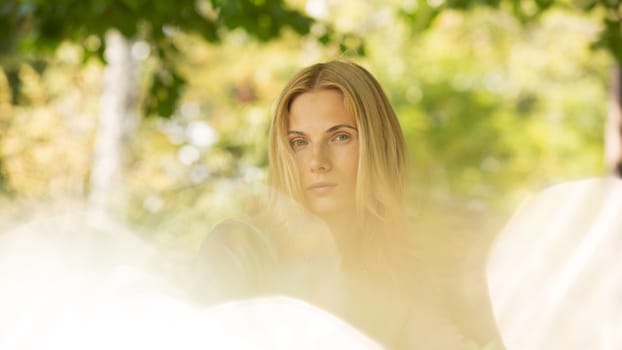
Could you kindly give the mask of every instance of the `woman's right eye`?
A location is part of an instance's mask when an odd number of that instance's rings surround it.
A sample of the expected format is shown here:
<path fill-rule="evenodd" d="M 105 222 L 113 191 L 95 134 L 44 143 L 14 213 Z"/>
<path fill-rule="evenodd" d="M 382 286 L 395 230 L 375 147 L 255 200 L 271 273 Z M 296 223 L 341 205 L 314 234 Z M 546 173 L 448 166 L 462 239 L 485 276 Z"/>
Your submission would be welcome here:
<path fill-rule="evenodd" d="M 290 139 L 290 143 L 293 148 L 299 148 L 304 146 L 308 143 L 303 139 L 299 138 L 291 140 Z"/>

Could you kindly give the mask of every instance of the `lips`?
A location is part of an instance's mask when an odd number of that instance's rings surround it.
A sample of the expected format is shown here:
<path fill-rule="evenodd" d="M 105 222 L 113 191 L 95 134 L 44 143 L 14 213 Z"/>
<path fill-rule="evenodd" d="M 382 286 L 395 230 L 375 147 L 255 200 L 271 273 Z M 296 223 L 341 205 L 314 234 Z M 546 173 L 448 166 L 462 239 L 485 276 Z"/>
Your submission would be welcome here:
<path fill-rule="evenodd" d="M 307 187 L 307 190 L 314 193 L 325 193 L 330 191 L 337 187 L 337 184 L 328 182 L 316 182 L 318 183 L 314 183 Z"/>

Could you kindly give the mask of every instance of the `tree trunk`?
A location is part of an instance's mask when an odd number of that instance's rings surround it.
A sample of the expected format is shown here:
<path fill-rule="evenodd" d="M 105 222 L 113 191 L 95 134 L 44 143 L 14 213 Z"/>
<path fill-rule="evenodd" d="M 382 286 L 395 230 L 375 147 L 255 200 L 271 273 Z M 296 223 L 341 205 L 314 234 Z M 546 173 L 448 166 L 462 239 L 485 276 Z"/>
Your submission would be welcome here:
<path fill-rule="evenodd" d="M 4 165 L 2 136 L 8 131 L 11 122 L 12 108 L 11 104 L 12 100 L 10 84 L 5 72 L 1 67 L 0 70 L 0 195 L 10 192 L 7 175 L 5 171 Z"/>
<path fill-rule="evenodd" d="M 605 160 L 608 170 L 614 175 L 618 177 L 622 177 L 622 71 L 621 67 L 618 63 L 612 72 L 612 78 L 609 108 L 605 130 Z"/>
<path fill-rule="evenodd" d="M 105 56 L 107 63 L 104 71 L 100 109 L 94 144 L 94 150 L 90 180 L 89 207 L 93 215 L 92 219 L 101 220 L 107 217 L 114 196 L 120 192 L 122 188 L 123 153 L 126 141 L 133 128 L 134 122 L 137 118 L 135 114 L 137 83 L 135 64 L 131 54 L 131 42 L 116 30 L 111 30 L 106 34 L 105 41 L 106 47 Z"/>

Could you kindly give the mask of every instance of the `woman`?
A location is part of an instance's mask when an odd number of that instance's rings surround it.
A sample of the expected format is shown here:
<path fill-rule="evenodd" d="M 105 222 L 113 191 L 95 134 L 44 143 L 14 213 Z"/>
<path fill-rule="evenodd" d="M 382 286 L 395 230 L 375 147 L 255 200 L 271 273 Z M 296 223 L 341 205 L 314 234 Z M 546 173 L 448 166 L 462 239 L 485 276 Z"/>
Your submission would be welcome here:
<path fill-rule="evenodd" d="M 267 271 L 275 271 L 279 265 L 296 266 L 296 254 L 288 254 L 295 236 L 323 237 L 326 231 L 334 241 L 340 258 L 331 262 L 340 274 L 340 293 L 333 293 L 333 300 L 303 297 L 332 311 L 391 349 L 461 349 L 469 342 L 449 320 L 435 290 L 433 281 L 415 259 L 407 232 L 404 198 L 406 179 L 406 145 L 398 120 L 384 92 L 374 77 L 362 67 L 350 62 L 333 61 L 313 65 L 300 71 L 284 89 L 279 99 L 269 133 L 269 182 L 275 192 L 270 219 L 258 221 L 271 223 L 257 225 L 259 233 L 237 235 L 247 241 L 242 257 L 252 256 L 253 275 L 265 283 L 260 288 L 254 282 L 254 294 L 277 293 L 279 288 L 272 288 L 282 279 Z M 313 220 L 292 215 L 295 210 L 283 210 L 283 196 L 291 199 L 327 225 L 324 231 L 320 225 L 309 225 Z M 330 267 L 314 275 L 325 276 Z M 212 237 L 232 236 L 228 233 Z M 270 268 L 257 270 L 259 265 Z M 294 234 L 303 230 L 306 235 Z"/>
<path fill-rule="evenodd" d="M 416 271 L 406 234 L 406 220 L 403 195 L 405 191 L 406 163 L 406 146 L 398 120 L 386 96 L 373 76 L 360 66 L 348 62 L 335 61 L 308 67 L 295 76 L 281 94 L 270 130 L 270 183 L 277 190 L 295 199 L 326 222 L 335 240 L 342 259 L 342 270 L 346 275 L 347 304 L 344 317 L 385 344 L 394 347 L 407 347 L 410 317 L 409 307 L 428 298 L 410 284 L 413 278 L 422 281 L 423 271 Z"/>
<path fill-rule="evenodd" d="M 385 95 L 376 80 L 364 69 L 352 63 L 336 61 L 309 67 L 301 71 L 285 88 L 280 98 L 270 132 L 270 182 L 273 187 L 300 202 L 329 225 L 347 261 L 356 257 L 381 258 L 362 254 L 357 250 L 378 244 L 399 246 L 404 242 L 405 222 L 403 195 L 405 188 L 406 146 L 398 121 Z M 350 231 L 360 232 L 356 235 L 346 234 Z"/>

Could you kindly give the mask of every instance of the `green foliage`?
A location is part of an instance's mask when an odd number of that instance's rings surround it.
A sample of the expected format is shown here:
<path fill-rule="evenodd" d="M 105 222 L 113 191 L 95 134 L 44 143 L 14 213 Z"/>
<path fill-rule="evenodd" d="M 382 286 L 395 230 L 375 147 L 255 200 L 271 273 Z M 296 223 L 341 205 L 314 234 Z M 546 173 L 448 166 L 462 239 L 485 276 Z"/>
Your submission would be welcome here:
<path fill-rule="evenodd" d="M 599 37 L 594 43 L 594 48 L 604 48 L 616 59 L 618 63 L 622 63 L 622 8 L 619 1 L 603 0 L 576 0 L 571 2 L 556 0 L 525 0 L 521 1 L 513 0 L 453 0 L 441 1 L 415 0 L 411 6 L 402 10 L 401 14 L 412 27 L 416 33 L 426 30 L 437 16 L 447 10 L 458 10 L 465 11 L 484 6 L 500 9 L 505 9 L 523 24 L 531 23 L 540 19 L 542 15 L 555 8 L 568 9 L 573 6 L 574 11 L 587 14 L 596 14 L 601 20 L 602 25 Z"/>
<path fill-rule="evenodd" d="M 61 43 L 68 40 L 83 46 L 85 62 L 93 56 L 104 62 L 104 36 L 109 29 L 118 29 L 126 38 L 143 40 L 150 46 L 155 57 L 161 61 L 161 67 L 155 69 L 147 87 L 149 93 L 143 106 L 146 115 L 170 117 L 177 106 L 177 102 L 186 84 L 186 78 L 177 69 L 178 56 L 174 38 L 179 33 L 198 35 L 208 42 L 220 42 L 224 33 L 236 30 L 242 30 L 263 43 L 278 37 L 287 29 L 301 35 L 309 35 L 314 20 L 299 11 L 290 8 L 281 0 L 199 0 L 158 1 L 142 0 L 64 0 L 54 1 L 22 0 L 9 0 L 0 5 L 0 65 L 11 75 L 21 63 L 6 58 L 18 54 L 23 62 L 24 57 L 48 57 Z M 338 43 L 342 52 L 357 55 L 364 54 L 364 44 L 360 36 L 350 33 L 337 33 L 331 26 L 323 23 L 324 32 L 316 39 L 325 44 Z M 11 79 L 14 97 L 19 95 L 19 80 Z"/>
<path fill-rule="evenodd" d="M 148 90 L 150 94 L 145 106 L 146 115 L 154 114 L 169 117 L 173 112 L 186 79 L 178 73 L 175 63 L 175 49 L 172 39 L 175 32 L 195 33 L 207 41 L 216 42 L 221 39 L 223 29 L 230 30 L 241 29 L 262 41 L 270 40 L 279 36 L 283 30 L 288 28 L 300 34 L 308 34 L 313 20 L 298 11 L 290 9 L 280 0 L 197 1 L 193 0 L 163 1 L 137 0 L 71 0 L 48 1 L 28 0 L 9 0 L 0 5 L 0 61 L 12 79 L 16 64 L 9 64 L 2 56 L 17 55 L 31 56 L 50 55 L 63 41 L 67 40 L 84 45 L 86 59 L 94 55 L 103 60 L 105 33 L 112 28 L 118 29 L 125 37 L 144 40 L 152 47 L 153 51 L 162 62 L 162 67 L 156 70 Z M 19 95 L 19 80 L 10 79 L 14 97 Z"/>
<path fill-rule="evenodd" d="M 149 87 L 145 102 L 145 115 L 158 115 L 167 118 L 173 115 L 182 89 L 185 85 L 185 81 L 176 70 L 165 66 L 161 66 L 156 69 L 153 80 Z"/>
<path fill-rule="evenodd" d="M 412 174 L 411 182 L 415 188 L 414 197 L 431 196 L 432 201 L 452 202 L 461 197 L 470 207 L 480 210 L 491 205 L 495 207 L 522 198 L 524 189 L 542 186 L 550 183 L 588 176 L 598 176 L 602 171 L 602 131 L 606 109 L 609 60 L 604 52 L 590 52 L 588 43 L 595 37 L 594 25 L 587 19 L 557 11 L 548 12 L 538 22 L 526 27 L 515 17 L 504 12 L 479 7 L 468 12 L 445 10 L 426 31 L 413 36 L 406 31 L 407 44 L 389 54 L 389 60 L 381 54 L 371 54 L 372 66 L 380 70 L 380 80 L 388 82 L 394 104 L 405 131 L 411 154 Z M 368 37 L 371 46 L 376 43 L 374 37 Z"/>
<path fill-rule="evenodd" d="M 92 35 L 102 38 L 106 31 L 111 28 L 116 28 L 129 38 L 136 37 L 141 31 L 147 41 L 156 43 L 166 37 L 165 27 L 172 27 L 185 32 L 198 33 L 209 41 L 218 41 L 220 37 L 219 28 L 224 27 L 231 29 L 241 28 L 263 40 L 268 40 L 278 36 L 280 29 L 290 27 L 300 33 L 308 33 L 312 20 L 296 11 L 285 8 L 280 0 L 258 1 L 205 1 L 183 0 L 172 2 L 168 1 L 128 0 L 95 0 L 87 1 L 65 0 L 50 2 L 31 0 L 11 0 L 2 5 L 1 11 L 3 27 L 12 29 L 2 32 L 2 42 L 13 43 L 3 47 L 5 53 L 20 49 L 38 50 L 42 47 L 56 47 L 61 41 L 69 39 L 78 43 Z M 264 19 L 257 22 L 257 16 Z"/>
<path fill-rule="evenodd" d="M 410 152 L 411 185 L 415 201 L 439 204 L 438 222 L 447 221 L 446 211 L 463 205 L 478 211 L 478 217 L 489 218 L 488 211 L 508 203 L 513 210 L 526 191 L 554 182 L 601 174 L 604 119 L 610 59 L 604 51 L 589 51 L 589 45 L 598 35 L 598 26 L 592 17 L 551 8 L 526 27 L 500 1 L 484 7 L 466 1 L 460 10 L 431 6 L 435 1 L 423 1 L 417 12 L 396 3 L 349 2 L 337 4 L 323 21 L 314 23 L 308 35 L 302 37 L 290 26 L 276 39 L 264 42 L 241 27 L 221 27 L 213 32 L 218 41 L 205 40 L 205 30 L 188 33 L 178 26 L 166 26 L 167 31 L 136 22 L 136 39 L 160 36 L 162 40 L 149 42 L 152 54 L 144 63 L 141 102 L 156 117 L 142 120 L 125 152 L 125 187 L 120 190 L 118 213 L 153 236 L 166 235 L 194 246 L 216 221 L 244 210 L 237 196 L 252 182 L 265 180 L 268 128 L 277 94 L 296 71 L 311 63 L 365 52 L 366 56 L 354 58 L 376 76 L 389 95 L 403 126 Z M 4 186 L 18 197 L 45 197 L 67 192 L 84 196 L 100 92 L 102 62 L 95 59 L 103 48 L 101 37 L 91 34 L 71 45 L 66 42 L 47 57 L 30 51 L 30 61 L 23 56 L 4 56 L 5 71 L 11 74 L 8 82 L 20 87 L 17 95 L 8 94 L 3 82 L 0 87 L 0 116 L 8 116 L 0 131 L 0 155 Z M 188 132 L 196 123 L 208 124 L 218 136 L 210 147 L 195 144 Z M 198 12 L 218 24 L 218 6 L 244 6 L 244 2 L 220 2 Z M 433 14 L 419 32 L 410 20 L 398 21 L 408 14 L 421 17 L 426 7 Z M 45 70 L 33 69 L 34 58 L 50 58 Z M 473 220 L 473 212 L 466 211 L 457 227 L 463 229 L 462 221 Z M 196 157 L 188 161 L 179 156 L 187 150 Z M 9 109 L 3 108 L 3 101 L 14 100 Z M 474 234 L 478 234 L 482 225 L 472 224 Z M 254 1 L 251 7 L 265 6 L 265 2 Z M 139 0 L 125 6 L 142 6 Z"/>

